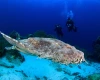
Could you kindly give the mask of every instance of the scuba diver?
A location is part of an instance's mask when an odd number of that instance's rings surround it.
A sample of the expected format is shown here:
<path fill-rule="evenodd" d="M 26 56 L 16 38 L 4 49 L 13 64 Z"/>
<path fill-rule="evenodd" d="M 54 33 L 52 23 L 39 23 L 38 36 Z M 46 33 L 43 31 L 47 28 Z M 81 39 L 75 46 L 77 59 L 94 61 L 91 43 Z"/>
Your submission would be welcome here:
<path fill-rule="evenodd" d="M 57 34 L 58 36 L 63 37 L 62 27 L 60 25 L 56 25 L 54 30 Z"/>
<path fill-rule="evenodd" d="M 70 10 L 67 15 L 67 20 L 66 25 L 68 29 L 69 33 L 71 31 L 77 32 L 77 27 L 75 27 L 73 20 L 72 21 L 73 15 L 74 15 L 72 11 Z"/>
<path fill-rule="evenodd" d="M 77 32 L 77 27 L 74 26 L 74 24 L 73 20 L 69 17 L 68 18 L 66 24 L 67 27 L 69 32 L 72 31 Z"/>

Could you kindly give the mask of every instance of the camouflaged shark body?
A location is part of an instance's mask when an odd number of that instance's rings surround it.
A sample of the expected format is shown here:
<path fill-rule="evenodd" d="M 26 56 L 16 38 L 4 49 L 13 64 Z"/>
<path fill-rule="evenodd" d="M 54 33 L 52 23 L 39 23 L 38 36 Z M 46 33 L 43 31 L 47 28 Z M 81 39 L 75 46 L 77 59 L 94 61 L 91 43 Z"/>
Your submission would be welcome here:
<path fill-rule="evenodd" d="M 75 47 L 61 41 L 56 39 L 50 38 L 44 38 L 34 37 L 26 39 L 20 40 L 16 40 L 12 38 L 1 32 L 0 32 L 5 39 L 11 44 L 13 45 L 13 48 L 15 48 L 20 51 L 27 53 L 27 54 L 36 55 L 39 57 L 44 58 L 50 59 L 56 62 L 59 62 L 64 64 L 77 63 L 82 63 L 80 62 L 85 61 L 84 54 L 82 51 L 76 49 Z"/>

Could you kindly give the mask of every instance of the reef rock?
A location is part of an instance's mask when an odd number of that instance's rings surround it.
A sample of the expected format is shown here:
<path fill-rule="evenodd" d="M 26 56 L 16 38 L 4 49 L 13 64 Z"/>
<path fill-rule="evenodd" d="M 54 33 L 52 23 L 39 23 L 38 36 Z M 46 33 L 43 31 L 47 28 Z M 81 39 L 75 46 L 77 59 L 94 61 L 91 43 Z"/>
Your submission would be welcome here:
<path fill-rule="evenodd" d="M 27 39 L 19 40 L 14 39 L 1 32 L 0 32 L 3 37 L 11 44 L 14 45 L 10 48 L 12 49 L 16 49 L 23 52 L 28 53 L 26 54 L 36 55 L 42 58 L 50 59 L 56 62 L 59 62 L 64 64 L 77 63 L 82 63 L 80 62 L 85 61 L 84 54 L 82 51 L 76 49 L 75 47 L 61 41 L 57 39 L 51 38 L 45 38 L 35 37 L 31 37 Z M 9 47 L 8 49 L 10 49 Z"/>

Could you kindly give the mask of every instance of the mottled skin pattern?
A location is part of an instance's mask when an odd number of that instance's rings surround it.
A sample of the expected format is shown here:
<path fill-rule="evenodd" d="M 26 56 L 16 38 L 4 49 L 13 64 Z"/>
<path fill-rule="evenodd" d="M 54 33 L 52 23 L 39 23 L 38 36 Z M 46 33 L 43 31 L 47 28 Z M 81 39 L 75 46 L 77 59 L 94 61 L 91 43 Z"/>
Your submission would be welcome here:
<path fill-rule="evenodd" d="M 51 38 L 41 38 L 37 37 L 31 38 L 20 40 L 16 40 L 8 36 L 1 32 L 0 32 L 5 39 L 11 44 L 13 45 L 13 48 L 15 48 L 19 50 L 19 51 L 23 51 L 24 52 L 32 55 L 36 55 L 42 58 L 52 59 L 53 61 L 58 62 L 65 64 L 76 63 L 82 63 L 80 62 L 85 61 L 84 54 L 83 52 L 76 49 L 75 47 L 65 43 L 59 40 Z"/>

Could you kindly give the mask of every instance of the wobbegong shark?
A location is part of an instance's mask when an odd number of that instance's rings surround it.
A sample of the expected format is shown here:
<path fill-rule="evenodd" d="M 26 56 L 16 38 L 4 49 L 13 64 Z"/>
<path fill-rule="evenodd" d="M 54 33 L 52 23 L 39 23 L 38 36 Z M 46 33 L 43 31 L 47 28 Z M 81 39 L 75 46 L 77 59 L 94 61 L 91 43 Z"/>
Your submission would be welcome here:
<path fill-rule="evenodd" d="M 66 64 L 66 65 L 71 63 L 72 64 L 76 64 L 86 61 L 84 57 L 84 53 L 81 51 L 77 49 L 73 46 L 71 46 L 71 45 L 64 42 L 60 40 L 52 38 L 46 38 L 34 37 L 30 37 L 26 39 L 18 40 L 14 39 L 7 35 L 1 32 L 0 33 L 12 46 L 11 50 L 12 49 L 17 49 L 19 51 L 23 52 L 27 54 L 38 56 L 38 57 L 43 58 L 50 59 L 56 62 L 63 63 L 61 64 Z"/>

